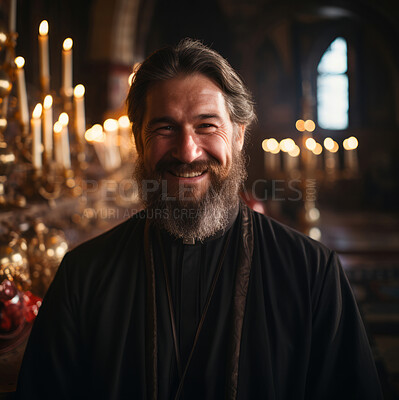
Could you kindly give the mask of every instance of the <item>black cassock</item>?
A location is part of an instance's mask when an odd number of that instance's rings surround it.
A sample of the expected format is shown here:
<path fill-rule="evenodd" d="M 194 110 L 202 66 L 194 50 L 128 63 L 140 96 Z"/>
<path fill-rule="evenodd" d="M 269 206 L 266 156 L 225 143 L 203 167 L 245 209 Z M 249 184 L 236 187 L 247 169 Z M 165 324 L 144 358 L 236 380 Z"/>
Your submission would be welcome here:
<path fill-rule="evenodd" d="M 18 382 L 17 399 L 173 399 L 180 389 L 180 399 L 254 399 L 377 400 L 382 398 L 376 371 L 366 335 L 353 295 L 336 254 L 321 244 L 271 219 L 251 211 L 241 204 L 240 211 L 227 230 L 201 243 L 187 244 L 153 228 L 144 210 L 110 231 L 76 248 L 66 255 L 46 295 L 30 336 Z M 192 345 L 205 307 L 207 311 L 193 351 Z M 208 304 L 208 297 L 213 285 L 213 294 Z M 183 382 L 178 390 L 182 373 Z"/>

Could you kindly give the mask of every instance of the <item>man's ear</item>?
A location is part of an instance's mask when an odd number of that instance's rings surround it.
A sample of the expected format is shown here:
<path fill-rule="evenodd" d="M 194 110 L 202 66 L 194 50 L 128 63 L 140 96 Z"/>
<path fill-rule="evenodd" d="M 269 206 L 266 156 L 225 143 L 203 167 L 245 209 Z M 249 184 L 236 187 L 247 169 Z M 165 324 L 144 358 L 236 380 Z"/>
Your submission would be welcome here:
<path fill-rule="evenodd" d="M 237 126 L 237 130 L 236 139 L 237 145 L 239 150 L 242 150 L 244 143 L 246 126 L 242 124 L 238 124 Z"/>

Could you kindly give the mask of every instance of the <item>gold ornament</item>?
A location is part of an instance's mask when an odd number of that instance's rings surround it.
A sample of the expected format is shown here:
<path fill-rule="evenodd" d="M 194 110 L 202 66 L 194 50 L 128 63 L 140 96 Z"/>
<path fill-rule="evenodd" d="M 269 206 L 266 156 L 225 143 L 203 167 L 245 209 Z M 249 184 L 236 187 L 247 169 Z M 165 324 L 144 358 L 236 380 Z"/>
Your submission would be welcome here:
<path fill-rule="evenodd" d="M 68 245 L 65 237 L 63 233 L 55 229 L 49 229 L 41 222 L 37 222 L 34 227 L 34 230 L 36 234 L 29 242 L 29 251 L 28 249 L 30 269 L 32 282 L 32 292 L 39 296 L 43 297 L 52 281 L 61 261 L 68 249 Z"/>
<path fill-rule="evenodd" d="M 0 245 L 0 283 L 5 279 L 14 281 L 18 289 L 23 290 L 29 289 L 31 284 L 30 278 L 29 267 L 27 256 L 27 244 L 25 240 L 21 238 L 15 233 L 11 232 L 10 234 L 2 238 Z"/>
<path fill-rule="evenodd" d="M 2 21 L 0 21 L 0 51 L 4 49 L 6 47 L 7 43 L 7 29 L 5 29 L 4 22 Z"/>
<path fill-rule="evenodd" d="M 11 91 L 12 87 L 12 83 L 10 78 L 8 74 L 2 69 L 0 69 L 0 103 L 2 102 L 4 98 L 8 96 Z"/>

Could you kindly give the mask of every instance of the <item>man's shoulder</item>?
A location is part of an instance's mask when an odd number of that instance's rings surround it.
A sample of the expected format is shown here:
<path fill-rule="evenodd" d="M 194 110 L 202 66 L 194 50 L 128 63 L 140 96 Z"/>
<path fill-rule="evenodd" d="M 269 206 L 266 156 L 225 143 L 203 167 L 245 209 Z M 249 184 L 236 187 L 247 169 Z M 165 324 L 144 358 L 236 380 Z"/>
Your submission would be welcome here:
<path fill-rule="evenodd" d="M 268 216 L 253 211 L 254 231 L 255 241 L 269 250 L 285 256 L 285 258 L 295 260 L 299 262 L 302 260 L 307 263 L 326 264 L 334 252 L 322 243 L 313 239 L 301 232 Z"/>
<path fill-rule="evenodd" d="M 111 255 L 121 251 L 127 247 L 134 249 L 142 246 L 143 235 L 146 216 L 146 214 L 144 210 L 135 214 L 128 219 L 105 232 L 80 244 L 67 253 L 69 259 L 78 260 L 108 257 Z"/>

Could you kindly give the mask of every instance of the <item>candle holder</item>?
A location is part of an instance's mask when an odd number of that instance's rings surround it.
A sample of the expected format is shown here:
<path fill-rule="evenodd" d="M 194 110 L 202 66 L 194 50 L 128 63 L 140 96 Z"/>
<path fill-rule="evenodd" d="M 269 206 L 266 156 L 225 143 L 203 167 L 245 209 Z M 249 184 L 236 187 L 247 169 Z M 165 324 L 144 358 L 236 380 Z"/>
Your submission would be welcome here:
<path fill-rule="evenodd" d="M 2 112 L 0 115 L 0 205 L 4 205 L 7 203 L 6 196 L 6 188 L 7 176 L 11 169 L 15 161 L 15 157 L 14 153 L 10 150 L 7 144 L 4 139 L 4 133 L 7 127 L 7 120 Z M 5 97 L 9 94 L 8 90 L 0 90 L 0 105 L 5 101 Z M 11 86 L 10 80 L 9 82 L 6 75 L 2 74 L 3 79 L 4 79 L 3 83 L 6 83 L 7 86 Z"/>
<path fill-rule="evenodd" d="M 32 284 L 32 291 L 36 294 L 42 297 L 46 292 L 64 255 L 68 249 L 67 241 L 64 234 L 58 230 L 49 228 L 40 220 L 35 220 L 31 226 L 31 228 L 27 234 L 29 238 L 28 245 L 28 255 Z"/>
<path fill-rule="evenodd" d="M 0 259 L 2 260 L 0 268 L 0 283 L 5 279 L 15 282 L 19 290 L 28 290 L 31 286 L 29 267 L 27 256 L 27 242 L 16 233 L 13 228 L 3 223 L 3 228 L 5 227 L 8 231 L 4 234 L 0 236 Z"/>
<path fill-rule="evenodd" d="M 53 161 L 46 164 L 44 168 L 44 172 L 42 176 L 38 190 L 39 193 L 42 198 L 49 202 L 51 208 L 55 206 L 55 201 L 62 196 L 63 192 L 63 179 L 61 173 L 61 167 L 55 162 Z"/>

